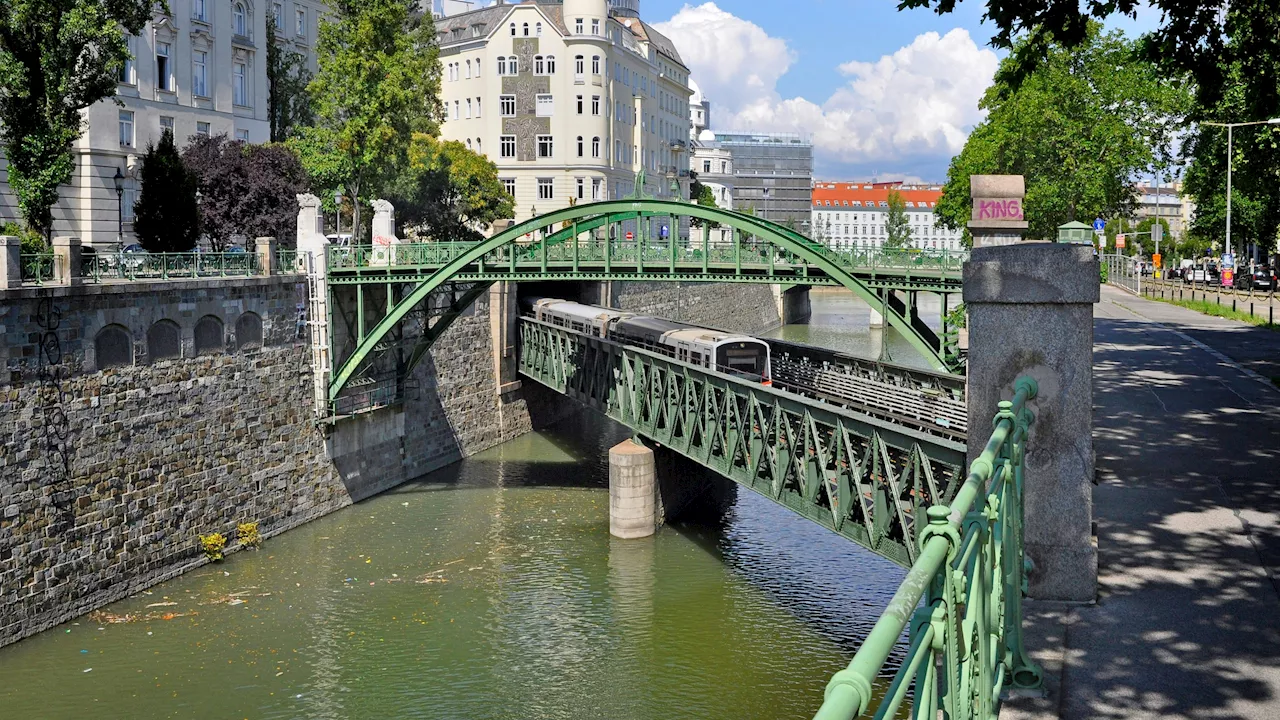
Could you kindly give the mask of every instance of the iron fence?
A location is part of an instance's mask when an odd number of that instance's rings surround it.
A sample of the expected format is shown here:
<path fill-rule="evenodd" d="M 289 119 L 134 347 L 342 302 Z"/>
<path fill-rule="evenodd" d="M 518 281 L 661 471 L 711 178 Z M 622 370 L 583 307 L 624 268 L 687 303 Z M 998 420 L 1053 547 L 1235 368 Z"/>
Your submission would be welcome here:
<path fill-rule="evenodd" d="M 227 277 L 240 277 L 260 274 L 260 264 L 256 253 L 240 252 L 236 253 L 224 252 L 219 253 L 188 252 L 184 253 L 125 253 L 91 256 L 84 261 L 84 281 L 96 283 L 112 281 L 157 280 L 189 278 Z"/>
<path fill-rule="evenodd" d="M 298 263 L 298 251 L 295 249 L 278 249 L 276 253 L 276 263 L 277 273 L 284 274 L 300 273 L 304 272 Z"/>
<path fill-rule="evenodd" d="M 1021 640 L 1021 606 L 1025 572 L 1022 535 L 1025 443 L 1033 416 L 1025 403 L 1037 395 L 1037 383 L 1026 377 L 1017 380 L 1013 400 L 1000 402 L 992 433 L 982 453 L 971 463 L 967 479 L 949 505 L 935 504 L 927 509 L 928 524 L 918 533 L 919 549 L 904 581 L 847 668 L 836 673 L 826 688 L 825 699 L 814 720 L 847 720 L 867 714 L 873 696 L 872 688 L 904 630 L 910 632 L 907 653 L 872 717 L 894 718 L 914 685 L 914 718 L 937 718 L 940 710 L 951 720 L 987 720 L 996 717 L 1006 688 L 1039 688 L 1042 671 L 1026 656 Z"/>
<path fill-rule="evenodd" d="M 1140 262 L 1137 258 L 1113 254 L 1101 255 L 1101 261 L 1106 267 L 1107 275 L 1106 282 L 1125 289 L 1134 294 L 1141 294 L 1143 281 Z"/>
<path fill-rule="evenodd" d="M 52 252 L 44 253 L 20 253 L 21 278 L 24 283 L 43 284 L 54 280 L 55 256 Z"/>

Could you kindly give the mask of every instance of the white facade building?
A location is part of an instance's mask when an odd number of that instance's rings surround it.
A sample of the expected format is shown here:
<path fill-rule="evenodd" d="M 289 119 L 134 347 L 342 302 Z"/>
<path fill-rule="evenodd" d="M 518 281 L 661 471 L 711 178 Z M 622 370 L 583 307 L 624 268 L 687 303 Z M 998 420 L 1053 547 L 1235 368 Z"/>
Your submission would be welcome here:
<path fill-rule="evenodd" d="M 103 100 L 84 110 L 85 130 L 73 147 L 78 159 L 71 183 L 61 189 L 59 201 L 53 209 L 53 234 L 78 236 L 84 244 L 108 248 L 116 245 L 118 227 L 122 225 L 124 245 L 133 242 L 132 217 L 139 186 L 137 171 L 148 144 L 158 140 L 164 128 L 172 130 L 179 149 L 194 135 L 217 134 L 256 143 L 269 141 L 266 65 L 266 22 L 276 23 L 277 41 L 307 56 L 310 69 L 315 70 L 314 44 L 324 3 L 311 0 L 169 0 L 170 14 L 156 14 L 139 35 L 127 38 L 133 58 L 122 71 L 115 98 Z M 7 183 L 7 165 L 0 165 L 0 215 L 5 220 L 21 220 L 17 202 Z M 117 169 L 125 176 L 123 193 L 117 196 L 114 179 Z"/>
<path fill-rule="evenodd" d="M 671 198 L 673 181 L 681 198 L 687 195 L 688 71 L 672 43 L 638 18 L 638 0 L 573 0 L 536 2 L 528 0 L 519 4 L 499 4 L 436 19 L 443 68 L 441 96 L 446 113 L 441 139 L 459 141 L 497 163 L 499 176 L 516 200 L 516 219 L 521 220 L 575 203 L 624 197 L 632 193 L 637 172 L 646 173 L 646 194 Z"/>
<path fill-rule="evenodd" d="M 813 229 L 812 237 L 835 249 L 881 247 L 887 238 L 885 227 L 890 192 L 899 191 L 905 203 L 905 212 L 911 228 L 910 247 L 931 250 L 962 250 L 960 231 L 937 227 L 936 205 L 942 194 L 941 186 L 894 183 L 842 183 L 818 182 L 813 185 L 811 222 Z"/>

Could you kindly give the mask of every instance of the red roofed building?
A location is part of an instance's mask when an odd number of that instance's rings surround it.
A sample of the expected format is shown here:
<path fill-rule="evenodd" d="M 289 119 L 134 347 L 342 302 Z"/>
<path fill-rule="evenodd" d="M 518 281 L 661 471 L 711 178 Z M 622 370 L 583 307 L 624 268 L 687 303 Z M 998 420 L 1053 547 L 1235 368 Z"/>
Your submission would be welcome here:
<path fill-rule="evenodd" d="M 897 191 L 902 195 L 911 229 L 911 246 L 923 249 L 961 249 L 961 232 L 938 227 L 934 211 L 942 193 L 942 186 L 924 185 L 907 185 L 900 182 L 888 183 L 847 183 L 817 182 L 813 184 L 811 218 L 813 237 L 836 249 L 880 246 L 886 240 L 885 225 L 890 191 Z"/>

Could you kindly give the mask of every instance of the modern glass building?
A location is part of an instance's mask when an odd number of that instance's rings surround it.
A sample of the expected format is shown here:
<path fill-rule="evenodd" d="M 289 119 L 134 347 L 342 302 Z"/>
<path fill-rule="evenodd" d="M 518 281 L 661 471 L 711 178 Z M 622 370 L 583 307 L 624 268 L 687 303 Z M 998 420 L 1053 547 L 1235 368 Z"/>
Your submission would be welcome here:
<path fill-rule="evenodd" d="M 791 226 L 807 235 L 811 234 L 809 226 L 811 211 L 813 159 L 812 142 L 801 135 L 782 133 L 728 133 L 715 131 L 716 144 L 731 152 L 734 172 L 734 208 L 741 211 L 750 208 L 756 215 L 775 222 Z"/>

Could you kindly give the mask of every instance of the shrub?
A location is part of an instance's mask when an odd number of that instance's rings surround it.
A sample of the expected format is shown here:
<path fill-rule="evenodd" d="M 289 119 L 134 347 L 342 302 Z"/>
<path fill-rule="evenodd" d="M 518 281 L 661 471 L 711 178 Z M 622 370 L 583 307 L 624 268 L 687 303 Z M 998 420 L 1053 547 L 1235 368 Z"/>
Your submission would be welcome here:
<path fill-rule="evenodd" d="M 158 144 L 149 144 L 141 163 L 141 193 L 135 205 L 134 229 L 142 246 L 150 252 L 181 252 L 193 250 L 199 233 L 199 213 L 196 201 L 197 184 L 195 176 L 188 172 L 174 144 L 172 133 L 165 129 Z"/>
<path fill-rule="evenodd" d="M 261 545 L 261 538 L 258 531 L 258 522 L 246 522 L 237 525 L 237 540 L 242 546 L 256 548 Z"/>
<path fill-rule="evenodd" d="M 208 535 L 200 535 L 199 539 L 202 549 L 208 558 L 212 561 L 217 561 L 223 559 L 223 550 L 226 545 L 226 538 L 220 533 L 215 533 Z"/>

